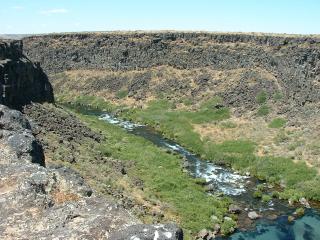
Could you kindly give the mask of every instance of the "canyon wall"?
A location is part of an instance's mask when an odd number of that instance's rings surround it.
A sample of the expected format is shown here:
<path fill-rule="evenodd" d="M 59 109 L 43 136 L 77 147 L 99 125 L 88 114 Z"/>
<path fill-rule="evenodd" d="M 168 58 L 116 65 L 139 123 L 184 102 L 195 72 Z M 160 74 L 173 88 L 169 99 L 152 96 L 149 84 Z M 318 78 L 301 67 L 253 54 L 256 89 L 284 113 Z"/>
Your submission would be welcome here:
<path fill-rule="evenodd" d="M 39 64 L 35 64 L 25 57 L 22 51 L 23 48 L 22 41 L 12 41 L 0 40 L 0 104 L 4 104 L 13 108 L 19 108 L 31 102 L 52 102 L 54 101 L 52 88 L 45 73 L 44 73 Z"/>
<path fill-rule="evenodd" d="M 287 98 L 292 100 L 299 105 L 303 105 L 308 102 L 318 102 L 320 98 L 320 38 L 316 36 L 306 36 L 250 34 L 233 34 L 176 32 L 142 33 L 138 32 L 126 33 L 117 32 L 113 33 L 91 33 L 57 34 L 27 37 L 23 40 L 25 53 L 33 60 L 40 62 L 46 73 L 51 74 L 71 70 L 91 70 L 124 71 L 143 70 L 161 66 L 169 66 L 179 70 L 205 68 L 217 71 L 228 71 L 236 69 L 245 69 L 249 70 L 240 80 L 245 83 L 249 79 L 255 78 L 254 69 L 262 69 L 276 79 L 274 88 L 280 90 Z M 241 88 L 242 84 L 236 84 L 240 86 L 233 94 L 241 96 L 241 92 L 246 91 L 247 86 Z M 256 79 L 260 82 L 265 79 Z"/>

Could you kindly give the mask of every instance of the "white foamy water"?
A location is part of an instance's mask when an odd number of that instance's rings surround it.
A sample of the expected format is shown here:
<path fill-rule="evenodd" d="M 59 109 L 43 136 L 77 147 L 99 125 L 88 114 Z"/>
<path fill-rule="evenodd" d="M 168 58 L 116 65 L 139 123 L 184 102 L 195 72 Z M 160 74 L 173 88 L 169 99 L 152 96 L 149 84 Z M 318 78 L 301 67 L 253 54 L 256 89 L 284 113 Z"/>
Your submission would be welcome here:
<path fill-rule="evenodd" d="M 138 127 L 144 126 L 142 125 L 133 123 L 129 121 L 123 121 L 111 116 L 112 115 L 106 114 L 104 114 L 99 117 L 100 120 L 103 120 L 111 124 L 117 125 L 124 128 L 124 129 L 128 130 L 132 130 Z"/>
<path fill-rule="evenodd" d="M 208 185 L 213 185 L 214 189 L 227 195 L 239 195 L 247 191 L 245 187 L 247 180 L 249 177 L 234 173 L 228 169 L 218 166 L 211 162 L 207 161 L 201 160 L 191 153 L 187 151 L 182 147 L 177 144 L 171 144 L 166 142 L 164 145 L 171 149 L 178 152 L 186 157 L 189 165 L 188 169 L 194 177 L 201 178 L 205 179 Z"/>
<path fill-rule="evenodd" d="M 235 173 L 228 169 L 218 166 L 211 162 L 202 160 L 197 157 L 191 153 L 181 146 L 177 144 L 165 139 L 158 134 L 154 133 L 147 129 L 142 129 L 143 125 L 137 124 L 127 121 L 120 120 L 108 114 L 104 114 L 98 118 L 107 122 L 121 127 L 138 135 L 142 136 L 151 141 L 155 144 L 159 146 L 168 148 L 184 156 L 189 164 L 187 168 L 190 173 L 193 177 L 202 178 L 206 180 L 207 184 L 213 187 L 213 192 L 221 192 L 226 195 L 232 195 L 236 196 L 246 192 L 246 182 L 249 177 L 245 176 Z M 140 128 L 139 133 L 133 130 Z"/>

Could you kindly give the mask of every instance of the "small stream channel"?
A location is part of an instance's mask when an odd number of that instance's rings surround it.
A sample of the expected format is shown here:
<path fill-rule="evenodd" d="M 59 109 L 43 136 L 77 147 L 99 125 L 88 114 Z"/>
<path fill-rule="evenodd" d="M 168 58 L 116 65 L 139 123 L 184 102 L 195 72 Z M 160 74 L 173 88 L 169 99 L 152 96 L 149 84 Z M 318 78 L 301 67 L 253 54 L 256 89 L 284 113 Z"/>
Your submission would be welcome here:
<path fill-rule="evenodd" d="M 157 146 L 173 151 L 181 155 L 185 159 L 184 166 L 192 177 L 201 178 L 205 179 L 207 186 L 215 193 L 221 193 L 232 198 L 236 204 L 245 209 L 239 216 L 240 227 L 234 234 L 226 238 L 218 238 L 218 239 L 241 240 L 320 240 L 320 212 L 314 209 L 307 209 L 304 216 L 290 223 L 288 221 L 288 216 L 294 212 L 295 208 L 291 207 L 285 202 L 279 200 L 273 199 L 265 203 L 260 200 L 253 197 L 254 190 L 257 184 L 262 184 L 258 180 L 249 176 L 244 176 L 237 173 L 226 167 L 215 165 L 214 163 L 207 161 L 201 159 L 173 141 L 165 138 L 150 127 L 143 125 L 137 124 L 127 121 L 121 120 L 107 113 L 99 115 L 99 119 L 111 124 L 119 126 L 132 134 L 143 137 Z M 248 211 L 257 211 L 262 217 L 253 224 L 247 216 Z"/>

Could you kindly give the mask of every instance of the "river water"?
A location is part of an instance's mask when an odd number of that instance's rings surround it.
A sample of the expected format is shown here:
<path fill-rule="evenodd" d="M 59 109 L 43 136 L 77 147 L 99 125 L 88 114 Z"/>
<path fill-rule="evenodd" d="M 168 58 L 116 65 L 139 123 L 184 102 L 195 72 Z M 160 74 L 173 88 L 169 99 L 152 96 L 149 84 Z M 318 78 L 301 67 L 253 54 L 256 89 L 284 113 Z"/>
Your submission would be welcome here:
<path fill-rule="evenodd" d="M 243 216 L 239 215 L 240 223 L 242 218 L 248 220 L 246 217 L 248 211 L 255 211 L 262 215 L 262 218 L 256 221 L 254 227 L 248 230 L 242 227 L 229 237 L 219 239 L 242 240 L 251 240 L 255 239 L 260 240 L 320 240 L 320 216 L 319 212 L 313 209 L 308 209 L 303 217 L 296 220 L 290 223 L 288 221 L 288 215 L 294 213 L 294 208 L 289 207 L 285 202 L 273 199 L 268 202 L 264 203 L 257 199 L 253 198 L 254 187 L 258 184 L 264 184 L 251 177 L 238 174 L 230 169 L 201 159 L 173 141 L 165 138 L 150 127 L 118 119 L 108 114 L 103 114 L 98 118 L 111 124 L 119 126 L 127 130 L 128 132 L 146 139 L 158 146 L 175 152 L 181 155 L 184 159 L 184 165 L 191 176 L 205 179 L 206 184 L 213 193 L 220 193 L 230 197 L 240 206 L 247 211 L 243 211 Z"/>

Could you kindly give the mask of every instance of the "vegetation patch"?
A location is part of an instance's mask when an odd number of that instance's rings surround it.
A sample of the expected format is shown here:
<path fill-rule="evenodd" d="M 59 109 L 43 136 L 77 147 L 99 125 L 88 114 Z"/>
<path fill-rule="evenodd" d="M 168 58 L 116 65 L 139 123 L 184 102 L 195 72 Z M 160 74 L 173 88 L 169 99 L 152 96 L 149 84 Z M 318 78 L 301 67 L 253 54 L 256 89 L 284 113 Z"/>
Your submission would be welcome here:
<path fill-rule="evenodd" d="M 269 114 L 270 113 L 270 109 L 269 106 L 264 104 L 265 105 L 263 105 L 258 108 L 257 115 L 260 116 L 265 116 Z"/>
<path fill-rule="evenodd" d="M 126 131 L 116 126 L 112 125 L 100 120 L 93 116 L 83 115 L 77 115 L 92 128 L 102 132 L 106 139 L 101 148 L 106 150 L 113 158 L 120 159 L 124 161 L 134 161 L 134 166 L 128 174 L 131 177 L 138 177 L 142 179 L 145 185 L 144 192 L 146 197 L 159 199 L 163 202 L 167 203 L 175 214 L 182 227 L 186 230 L 190 230 L 194 233 L 204 228 L 212 228 L 210 216 L 213 215 L 218 216 L 220 224 L 223 222 L 223 217 L 227 212 L 227 208 L 230 203 L 229 198 L 220 198 L 207 195 L 199 181 L 191 179 L 191 177 L 181 171 L 181 160 L 178 156 L 167 153 L 141 137 L 126 133 Z"/>
<path fill-rule="evenodd" d="M 280 144 L 288 141 L 289 140 L 289 136 L 285 130 L 283 129 L 281 129 L 278 133 L 274 140 L 276 142 L 274 143 Z"/>
<path fill-rule="evenodd" d="M 237 124 L 233 122 L 229 121 L 224 121 L 220 123 L 220 126 L 223 128 L 229 129 L 230 128 L 236 128 L 237 126 Z"/>
<path fill-rule="evenodd" d="M 254 155 L 256 144 L 245 139 L 241 140 L 233 140 L 220 143 L 216 143 L 207 139 L 201 139 L 200 135 L 193 131 L 192 125 L 196 123 L 214 123 L 224 121 L 229 118 L 230 114 L 228 109 L 223 107 L 217 107 L 217 99 L 212 99 L 202 104 L 196 111 L 184 111 L 175 109 L 173 103 L 167 100 L 162 100 L 152 101 L 146 109 L 127 109 L 121 112 L 121 117 L 152 126 L 170 139 L 175 139 L 177 142 L 193 152 L 199 155 L 204 159 L 229 165 L 243 172 L 248 171 L 260 179 L 277 184 L 281 182 L 285 184 L 285 189 L 279 193 L 279 197 L 288 199 L 293 196 L 296 198 L 304 196 L 310 199 L 316 199 L 320 200 L 320 197 L 317 184 L 319 180 L 316 170 L 309 168 L 304 162 L 296 163 L 289 158 L 268 156 L 262 157 Z M 282 143 L 288 139 L 288 134 L 283 130 L 277 136 L 277 142 Z"/>
<path fill-rule="evenodd" d="M 273 95 L 273 99 L 276 101 L 281 101 L 279 100 L 283 99 L 283 94 L 281 92 L 277 92 Z"/>
<path fill-rule="evenodd" d="M 268 97 L 266 92 L 265 91 L 261 91 L 257 94 L 256 98 L 256 102 L 259 104 L 263 104 L 266 103 L 267 99 L 267 97 Z"/>
<path fill-rule="evenodd" d="M 271 128 L 281 128 L 285 126 L 286 122 L 286 120 L 282 118 L 276 118 L 271 121 L 273 122 L 270 122 L 268 126 Z"/>
<path fill-rule="evenodd" d="M 127 97 L 128 93 L 128 91 L 126 90 L 121 90 L 116 93 L 116 97 L 119 99 L 123 99 L 123 98 Z"/>

